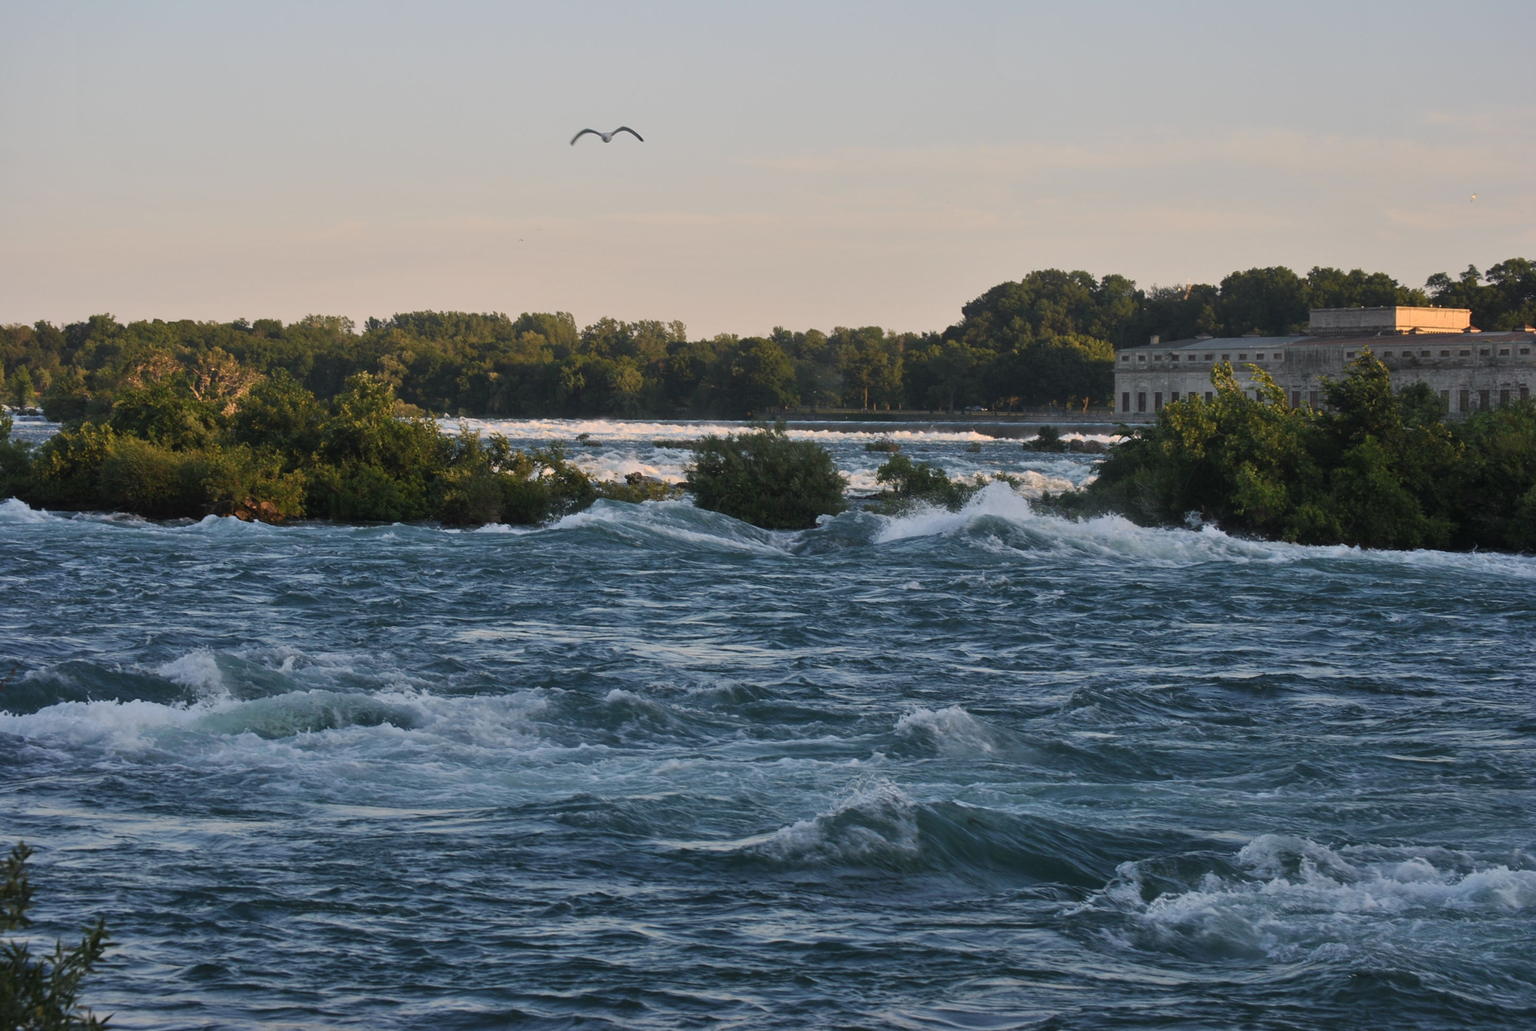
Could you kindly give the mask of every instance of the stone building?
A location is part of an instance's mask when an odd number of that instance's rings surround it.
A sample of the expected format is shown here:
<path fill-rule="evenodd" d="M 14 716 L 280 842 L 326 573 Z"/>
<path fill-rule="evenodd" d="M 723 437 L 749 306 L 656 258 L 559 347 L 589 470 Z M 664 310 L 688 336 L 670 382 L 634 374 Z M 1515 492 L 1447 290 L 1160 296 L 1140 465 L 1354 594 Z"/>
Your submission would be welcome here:
<path fill-rule="evenodd" d="M 1344 377 L 1346 365 L 1367 348 L 1387 366 L 1397 389 L 1422 381 L 1439 394 L 1451 418 L 1529 398 L 1536 383 L 1536 330 L 1487 333 L 1472 328 L 1468 309 L 1391 306 L 1312 310 L 1307 334 L 1296 336 L 1201 337 L 1164 343 L 1154 337 L 1147 345 L 1117 350 L 1115 380 L 1116 416 L 1126 422 L 1150 421 L 1164 404 L 1194 394 L 1209 399 L 1214 396 L 1209 374 L 1217 362 L 1231 362 L 1239 384 L 1252 393 L 1254 380 L 1249 366 L 1261 367 L 1284 390 L 1292 406 L 1322 406 L 1322 381 Z"/>

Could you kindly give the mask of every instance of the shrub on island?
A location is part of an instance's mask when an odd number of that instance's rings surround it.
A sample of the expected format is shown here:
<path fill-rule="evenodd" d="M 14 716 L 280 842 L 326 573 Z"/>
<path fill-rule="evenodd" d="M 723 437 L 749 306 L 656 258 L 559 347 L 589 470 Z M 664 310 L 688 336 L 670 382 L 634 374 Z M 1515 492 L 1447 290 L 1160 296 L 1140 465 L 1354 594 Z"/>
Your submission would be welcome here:
<path fill-rule="evenodd" d="M 29 450 L 22 442 L 10 440 L 10 436 L 14 423 L 10 413 L 0 407 L 0 500 L 15 495 L 18 489 L 26 483 L 30 475 L 31 465 Z"/>
<path fill-rule="evenodd" d="M 895 454 L 877 469 L 876 480 L 888 488 L 879 508 L 890 514 L 895 514 L 908 510 L 916 504 L 926 504 L 946 508 L 953 511 L 962 507 L 986 482 L 979 479 L 974 483 L 950 479 L 940 467 L 926 462 L 914 462 L 905 455 Z"/>
<path fill-rule="evenodd" d="M 1479 411 L 1455 425 L 1446 425 L 1442 401 L 1422 383 L 1394 393 L 1387 368 L 1367 350 L 1347 367 L 1344 379 L 1324 383 L 1325 409 L 1290 406 L 1284 393 L 1262 369 L 1249 365 L 1258 396 L 1248 394 L 1225 362 L 1212 371 L 1213 397 L 1209 402 L 1194 394 L 1162 407 L 1154 424 L 1131 431 L 1100 466 L 1097 479 L 1082 491 L 1042 498 L 1040 505 L 1059 514 L 1081 516 L 1115 512 L 1144 525 L 1177 526 L 1195 517 L 1232 533 L 1314 545 L 1339 544 L 1388 549 L 1428 548 L 1530 550 L 1536 545 L 1536 401 Z"/>
<path fill-rule="evenodd" d="M 720 512 L 767 529 L 803 529 L 813 527 L 820 515 L 841 513 L 846 507 L 846 480 L 838 472 L 830 454 L 814 442 L 789 440 L 782 424 L 746 433 L 707 437 L 701 440 L 687 469 L 687 488 L 700 508 Z"/>
<path fill-rule="evenodd" d="M 1023 447 L 1026 450 L 1046 452 L 1064 452 L 1068 450 L 1068 443 L 1061 438 L 1060 431 L 1053 425 L 1042 425 L 1038 430 L 1036 436 L 1024 442 Z"/>
<path fill-rule="evenodd" d="M 70 424 L 35 451 L 8 440 L 9 418 L 0 428 L 0 487 L 33 505 L 69 510 L 119 510 L 159 519 L 224 515 L 275 523 L 306 517 L 349 522 L 404 522 L 432 520 L 456 526 L 496 523 L 539 524 L 591 505 L 599 497 L 636 501 L 675 496 L 678 489 L 642 478 L 620 484 L 598 484 L 570 462 L 558 446 L 522 452 L 498 434 L 485 439 L 462 425 L 457 435 L 444 434 L 434 421 L 400 403 L 389 384 L 375 377 L 358 374 L 327 404 L 288 377 L 277 376 L 257 384 L 227 409 L 201 403 L 183 377 L 171 377 L 121 396 L 103 421 Z"/>

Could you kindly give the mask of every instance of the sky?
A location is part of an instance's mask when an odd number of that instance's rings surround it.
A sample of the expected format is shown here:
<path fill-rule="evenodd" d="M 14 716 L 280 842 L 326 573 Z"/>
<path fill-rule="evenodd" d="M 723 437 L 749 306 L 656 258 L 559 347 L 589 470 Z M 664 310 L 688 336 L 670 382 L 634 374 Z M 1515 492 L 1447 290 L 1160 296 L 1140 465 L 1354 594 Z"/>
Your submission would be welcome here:
<path fill-rule="evenodd" d="M 602 319 L 683 321 L 690 337 L 873 325 L 896 331 L 942 330 L 991 286 L 1049 267 L 1128 276 L 1143 288 L 1218 281 L 1232 271 L 1263 266 L 1364 268 L 1419 287 L 1429 275 L 1536 255 L 1536 3 L 1510 2 L 1160 0 L 844 2 L 422 0 L 0 0 L 0 323 L 75 322 L 101 312 L 132 319 L 365 318 L 419 310 L 571 312 L 580 326 Z M 571 144 L 573 132 L 623 124 L 645 136 Z"/>

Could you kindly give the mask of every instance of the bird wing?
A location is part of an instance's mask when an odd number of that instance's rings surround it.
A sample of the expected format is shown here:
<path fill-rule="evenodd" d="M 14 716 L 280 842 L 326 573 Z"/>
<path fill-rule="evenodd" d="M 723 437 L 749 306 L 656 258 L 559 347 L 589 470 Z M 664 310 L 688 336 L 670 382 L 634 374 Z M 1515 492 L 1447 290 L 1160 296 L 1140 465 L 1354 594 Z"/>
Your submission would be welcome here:
<path fill-rule="evenodd" d="M 627 132 L 634 136 L 639 141 L 644 142 L 643 137 L 637 132 L 631 128 L 626 126 L 620 126 L 613 130 L 614 135 L 620 132 Z"/>
<path fill-rule="evenodd" d="M 585 128 L 575 134 L 570 141 L 572 146 L 581 136 L 587 134 L 602 135 L 595 130 L 590 128 Z"/>

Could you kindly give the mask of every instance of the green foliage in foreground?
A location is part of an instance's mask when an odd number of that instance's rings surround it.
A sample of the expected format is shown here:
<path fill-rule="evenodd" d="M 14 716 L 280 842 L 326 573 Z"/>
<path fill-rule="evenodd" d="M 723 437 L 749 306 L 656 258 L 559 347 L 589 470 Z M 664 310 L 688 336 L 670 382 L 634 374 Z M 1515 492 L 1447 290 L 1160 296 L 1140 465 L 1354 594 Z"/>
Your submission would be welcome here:
<path fill-rule="evenodd" d="M 1536 402 L 1476 413 L 1463 423 L 1447 425 L 1439 399 L 1421 383 L 1394 394 L 1387 369 L 1368 350 L 1349 366 L 1345 379 L 1325 385 L 1325 410 L 1289 407 L 1282 392 L 1259 368 L 1251 366 L 1259 397 L 1245 395 L 1228 364 L 1213 369 L 1214 398 L 1209 402 L 1195 394 L 1163 407 L 1154 425 L 1136 430 L 1100 466 L 1098 478 L 1081 492 L 1043 499 L 1044 507 L 1068 514 L 1118 512 L 1143 525 L 1177 525 L 1196 518 L 1234 533 L 1307 544 L 1341 544 L 1388 549 L 1434 548 L 1536 550 Z"/>
<path fill-rule="evenodd" d="M 782 425 L 747 433 L 705 437 L 695 448 L 693 461 L 687 469 L 687 483 L 699 507 L 729 515 L 766 529 L 804 529 L 814 526 L 819 515 L 838 513 L 845 508 L 846 481 L 838 472 L 828 452 L 814 443 L 789 440 Z"/>
<path fill-rule="evenodd" d="M 0 951 L 0 1027 L 8 1031 L 81 1031 L 108 1027 L 108 1018 L 97 1018 L 77 1003 L 82 980 L 102 956 L 110 939 L 100 918 L 71 950 L 56 942 L 52 956 L 33 958 L 27 944 L 19 940 L 6 941 Z M 33 892 L 24 867 L 32 849 L 19 842 L 0 866 L 0 932 L 24 931 L 31 923 L 27 916 Z"/>
<path fill-rule="evenodd" d="M 54 509 L 126 511 L 157 519 L 219 515 L 277 523 L 302 517 L 354 522 L 435 520 L 448 525 L 545 522 L 585 507 L 600 497 L 638 501 L 673 495 L 676 489 L 642 480 L 620 484 L 595 484 L 556 447 L 523 452 L 495 434 L 486 440 L 462 427 L 459 435 L 444 434 L 433 421 L 402 406 L 387 383 L 365 374 L 352 377 L 338 396 L 325 403 L 286 376 L 275 376 L 218 405 L 200 400 L 185 377 L 174 373 L 121 396 L 103 420 L 72 423 L 33 452 L 8 440 L 9 418 L 0 425 L 0 497 L 15 495 L 32 505 Z"/>

